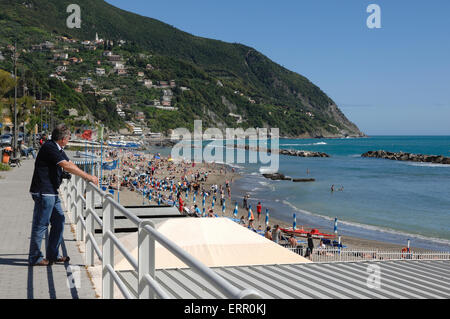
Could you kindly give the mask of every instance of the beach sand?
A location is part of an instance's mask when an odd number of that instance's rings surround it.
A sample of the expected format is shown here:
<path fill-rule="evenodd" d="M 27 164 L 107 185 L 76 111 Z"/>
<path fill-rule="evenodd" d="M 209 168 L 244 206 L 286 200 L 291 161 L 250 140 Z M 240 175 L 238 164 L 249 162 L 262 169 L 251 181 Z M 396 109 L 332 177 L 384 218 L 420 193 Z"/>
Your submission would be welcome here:
<path fill-rule="evenodd" d="M 203 187 L 207 192 L 211 192 L 211 186 L 215 184 L 220 188 L 220 184 L 224 186 L 226 205 L 226 209 L 223 214 L 220 204 L 220 194 L 218 190 L 216 197 L 217 197 L 213 213 L 220 217 L 229 217 L 234 218 L 235 205 L 236 201 L 232 201 L 227 195 L 225 185 L 225 181 L 229 181 L 231 188 L 231 195 L 233 195 L 233 183 L 239 179 L 240 175 L 229 167 L 221 164 L 216 164 L 196 163 L 194 168 L 189 164 L 174 164 L 177 168 L 169 171 L 167 159 L 160 161 L 160 166 L 155 173 L 155 178 L 160 179 L 168 177 L 175 177 L 175 181 L 180 181 L 186 167 L 188 179 L 191 180 L 191 174 L 208 172 L 208 177 L 207 182 L 200 182 L 201 188 Z M 398 251 L 405 247 L 405 245 L 388 243 L 385 242 L 352 237 L 339 234 L 341 237 L 341 242 L 350 249 L 354 249 L 367 250 L 371 249 L 386 250 L 394 250 Z M 156 195 L 151 202 L 146 198 L 145 200 L 140 193 L 122 187 L 120 193 L 120 203 L 125 206 L 138 206 L 157 205 Z M 260 225 L 262 230 L 266 229 L 265 220 L 265 212 L 264 203 L 262 203 L 263 207 L 259 222 L 257 218 L 256 207 L 252 207 L 253 214 L 255 218 L 253 225 L 256 230 Z M 248 225 L 248 211 L 242 207 L 243 199 L 241 198 L 238 202 L 238 209 L 237 220 L 244 216 L 245 221 Z M 277 224 L 282 228 L 291 228 L 292 224 L 270 217 L 269 224 L 272 227 Z M 193 192 L 191 192 L 187 201 L 184 193 L 182 193 L 182 198 L 185 207 L 193 208 Z M 207 212 L 212 206 L 212 195 L 207 197 L 205 207 Z M 196 203 L 201 211 L 203 211 L 202 200 L 202 195 L 196 197 Z M 333 230 L 331 229 L 320 229 L 320 231 L 332 234 Z M 426 251 L 427 250 L 411 247 L 416 252 Z M 153 157 L 147 154 L 147 158 L 142 162 L 147 162 Z M 319 246 L 319 240 L 314 240 L 315 247 Z M 131 161 L 135 165 L 140 163 L 135 159 Z M 306 238 L 298 238 L 298 239 L 306 242 Z M 169 192 L 161 192 L 164 194 L 169 195 Z M 113 171 L 112 174 L 117 174 L 117 171 Z"/>

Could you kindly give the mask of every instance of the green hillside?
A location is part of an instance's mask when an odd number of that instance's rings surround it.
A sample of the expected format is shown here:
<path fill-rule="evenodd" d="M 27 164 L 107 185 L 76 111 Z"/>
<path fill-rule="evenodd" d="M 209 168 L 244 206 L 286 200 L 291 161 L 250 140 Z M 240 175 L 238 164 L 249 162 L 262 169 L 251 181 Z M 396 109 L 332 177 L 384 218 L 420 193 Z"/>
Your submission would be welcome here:
<path fill-rule="evenodd" d="M 91 115 L 114 129 L 124 126 L 124 121 L 135 121 L 136 112 L 142 112 L 145 118 L 141 119 L 152 131 L 164 131 L 178 127 L 193 127 L 193 119 L 203 119 L 205 127 L 279 127 L 283 136 L 359 136 L 363 135 L 353 123 L 349 122 L 331 99 L 307 79 L 278 65 L 254 49 L 241 44 L 234 44 L 193 36 L 154 19 L 140 16 L 114 7 L 101 0 L 77 0 L 81 8 L 82 28 L 68 29 L 65 22 L 69 15 L 65 8 L 74 1 L 56 0 L 0 0 L 0 48 L 6 59 L 0 62 L 0 68 L 8 71 L 12 69 L 7 47 L 17 41 L 19 50 L 26 49 L 21 54 L 23 69 L 31 73 L 24 80 L 32 94 L 34 82 L 56 101 L 55 114 L 62 117 L 65 109 L 76 108 L 80 115 Z M 177 110 L 168 110 L 151 107 L 152 101 L 165 99 L 162 86 L 145 87 L 139 79 L 139 72 L 144 72 L 143 78 L 154 82 L 175 80 L 176 86 L 170 88 L 171 106 Z M 70 56 L 83 59 L 83 63 L 69 65 L 64 73 L 64 83 L 50 77 L 56 66 L 51 57 L 58 52 L 68 52 Z M 126 75 L 112 75 L 113 69 L 103 53 L 110 50 L 121 57 L 126 69 Z M 84 86 L 80 93 L 74 91 L 82 77 L 91 77 L 94 91 L 113 89 L 113 94 L 105 97 L 89 94 L 90 89 Z M 96 45 L 96 50 L 88 50 L 80 41 L 95 39 L 97 33 L 101 39 L 114 41 L 112 46 L 107 42 Z M 49 40 L 56 45 L 50 52 L 31 50 L 32 46 Z M 125 117 L 120 117 L 114 112 L 116 104 L 126 105 Z M 107 76 L 95 76 L 96 67 L 105 69 Z M 61 37 L 78 40 L 72 44 L 61 41 Z M 82 125 L 81 121 L 73 121 L 72 125 Z"/>

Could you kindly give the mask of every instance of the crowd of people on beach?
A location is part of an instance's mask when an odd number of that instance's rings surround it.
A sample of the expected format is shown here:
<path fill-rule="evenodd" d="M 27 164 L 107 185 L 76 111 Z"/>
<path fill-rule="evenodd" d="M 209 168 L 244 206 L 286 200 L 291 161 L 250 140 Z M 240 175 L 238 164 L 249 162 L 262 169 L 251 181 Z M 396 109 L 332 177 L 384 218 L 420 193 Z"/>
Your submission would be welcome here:
<path fill-rule="evenodd" d="M 181 161 L 175 162 L 170 157 L 164 158 L 160 154 L 152 155 L 146 154 L 124 153 L 116 151 L 110 151 L 107 155 L 108 160 L 115 160 L 120 161 L 116 172 L 112 172 L 103 176 L 103 187 L 111 190 L 136 192 L 148 203 L 155 202 L 159 205 L 165 205 L 177 207 L 180 213 L 194 217 L 226 217 L 226 203 L 231 201 L 233 175 L 227 180 L 227 173 L 235 173 L 234 169 L 221 164 L 211 163 L 198 164 Z M 238 208 L 238 202 L 228 208 L 235 209 L 230 219 L 276 243 L 295 248 L 299 246 L 297 238 L 292 234 L 289 238 L 283 234 L 279 225 L 270 226 L 267 219 L 261 222 L 261 215 L 264 207 L 259 200 L 256 205 L 256 219 L 253 213 L 249 194 L 244 194 L 242 201 L 242 208 L 248 212 L 248 217 L 242 216 L 237 220 Z M 208 178 L 215 173 L 223 177 L 223 183 L 208 183 Z M 308 243 L 305 256 L 310 257 L 314 246 L 312 238 L 308 238 Z"/>

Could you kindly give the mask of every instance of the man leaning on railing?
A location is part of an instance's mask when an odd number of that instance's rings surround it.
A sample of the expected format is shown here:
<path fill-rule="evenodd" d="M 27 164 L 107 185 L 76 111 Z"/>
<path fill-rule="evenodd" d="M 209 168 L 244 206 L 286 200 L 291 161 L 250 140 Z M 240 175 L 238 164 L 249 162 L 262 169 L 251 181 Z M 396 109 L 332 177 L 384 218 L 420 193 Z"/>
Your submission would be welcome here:
<path fill-rule="evenodd" d="M 63 123 L 56 127 L 52 134 L 52 139 L 45 142 L 42 146 L 37 156 L 31 185 L 30 192 L 35 203 L 33 216 L 29 255 L 29 264 L 35 266 L 45 266 L 58 262 L 67 262 L 71 259 L 67 256 L 63 257 L 59 255 L 59 249 L 63 240 L 63 236 L 65 217 L 61 205 L 61 201 L 58 195 L 58 189 L 62 182 L 63 178 L 70 178 L 70 174 L 74 174 L 88 181 L 98 185 L 98 180 L 95 176 L 85 173 L 69 160 L 63 149 L 70 140 L 71 132 Z M 46 258 L 44 258 L 40 249 L 44 234 L 47 232 L 49 224 L 51 225 L 46 252 Z"/>

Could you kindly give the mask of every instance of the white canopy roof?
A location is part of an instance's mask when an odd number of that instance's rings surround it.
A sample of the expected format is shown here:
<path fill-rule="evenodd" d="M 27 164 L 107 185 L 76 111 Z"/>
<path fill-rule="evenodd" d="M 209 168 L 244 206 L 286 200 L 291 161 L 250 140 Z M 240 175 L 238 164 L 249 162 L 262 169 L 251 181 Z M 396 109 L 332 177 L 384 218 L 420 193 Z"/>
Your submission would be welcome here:
<path fill-rule="evenodd" d="M 307 263 L 310 261 L 228 219 L 224 218 L 176 218 L 166 220 L 156 226 L 157 230 L 204 264 L 209 267 L 246 266 L 261 265 L 273 265 Z M 157 242 L 155 246 L 156 252 L 156 269 L 188 268 L 185 264 Z M 121 242 L 129 249 L 137 260 L 138 256 L 137 241 L 137 232 L 120 238 Z M 116 265 L 116 270 L 132 270 L 131 266 L 128 262 L 117 250 L 115 257 Z"/>

